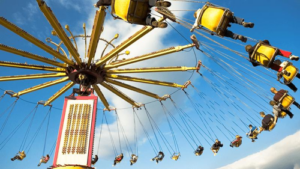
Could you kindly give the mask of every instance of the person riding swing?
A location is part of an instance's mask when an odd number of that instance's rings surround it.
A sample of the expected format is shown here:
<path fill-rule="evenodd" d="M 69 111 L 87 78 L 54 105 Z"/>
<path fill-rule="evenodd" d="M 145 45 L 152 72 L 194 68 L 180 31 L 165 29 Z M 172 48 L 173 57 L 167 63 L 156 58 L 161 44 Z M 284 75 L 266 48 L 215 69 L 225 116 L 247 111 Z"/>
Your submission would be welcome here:
<path fill-rule="evenodd" d="M 42 164 L 40 163 L 45 163 L 45 164 L 49 161 L 50 157 L 48 153 L 46 156 L 42 156 L 42 158 L 40 160 L 39 164 L 36 166 L 40 166 Z"/>
<path fill-rule="evenodd" d="M 17 159 L 18 160 L 22 161 L 26 156 L 26 155 L 25 151 L 20 151 L 22 152 L 19 151 L 17 155 L 12 158 L 11 157 L 11 161 L 13 161 Z"/>
<path fill-rule="evenodd" d="M 177 161 L 179 159 L 180 153 L 176 154 L 175 152 L 171 158 L 172 160 Z"/>
<path fill-rule="evenodd" d="M 96 156 L 93 158 L 92 157 L 91 164 L 91 165 L 95 165 L 98 160 L 98 155 L 94 155 Z"/>
<path fill-rule="evenodd" d="M 151 161 L 154 161 L 155 159 L 156 163 L 157 163 L 163 160 L 164 156 L 164 153 L 161 151 L 160 151 L 157 156 L 151 159 Z"/>
<path fill-rule="evenodd" d="M 257 139 L 257 135 L 259 134 L 258 128 L 256 126 L 252 126 L 250 123 L 249 128 L 250 130 L 247 134 L 246 132 L 246 136 L 252 140 L 252 142 L 255 142 L 255 139 Z"/>
<path fill-rule="evenodd" d="M 216 34 L 221 37 L 229 37 L 236 40 L 237 39 L 241 40 L 242 42 L 246 42 L 247 38 L 244 36 L 236 34 L 228 30 L 227 28 L 231 26 L 230 23 L 235 23 L 241 25 L 245 27 L 252 28 L 254 27 L 254 23 L 248 22 L 244 22 L 244 19 L 234 16 L 233 14 L 230 10 L 223 7 L 218 7 L 208 2 L 203 6 L 203 7 L 197 10 L 194 14 L 194 16 L 196 19 L 194 24 L 190 31 L 193 32 L 195 28 L 196 29 L 201 29 L 199 28 L 205 27 L 206 29 L 204 30 L 211 32 L 211 34 Z"/>
<path fill-rule="evenodd" d="M 268 114 L 266 116 L 264 112 L 260 112 L 260 116 L 263 118 L 262 121 L 262 126 L 260 128 L 259 133 L 260 133 L 265 130 L 265 131 L 269 131 L 273 130 L 277 122 L 277 117 L 272 116 L 274 115 Z"/>
<path fill-rule="evenodd" d="M 230 143 L 230 147 L 233 147 L 231 148 L 235 147 L 239 147 L 242 143 L 242 137 L 238 135 L 237 134 L 235 140 Z"/>
<path fill-rule="evenodd" d="M 133 155 L 132 153 L 130 161 L 130 165 L 132 165 L 136 163 L 138 159 L 138 155 L 137 157 L 134 153 Z"/>
<path fill-rule="evenodd" d="M 202 154 L 204 150 L 204 147 L 200 146 L 195 150 L 194 154 L 197 156 L 203 155 Z"/>
<path fill-rule="evenodd" d="M 292 81 L 295 77 L 300 78 L 300 75 L 298 69 L 290 62 L 286 61 L 282 62 L 279 60 L 275 60 L 276 56 L 279 55 L 291 59 L 289 60 L 294 60 L 298 61 L 299 57 L 294 55 L 290 52 L 282 50 L 273 46 L 271 46 L 270 42 L 267 40 L 266 40 L 258 42 L 255 46 L 248 45 L 247 44 L 245 48 L 249 55 L 249 59 L 253 66 L 255 67 L 259 65 L 269 68 L 278 72 L 277 74 L 278 82 L 283 76 L 284 78 L 284 84 L 285 84 L 294 91 L 298 91 L 297 90 L 296 86 L 292 83 L 291 84 Z"/>
<path fill-rule="evenodd" d="M 289 109 L 292 104 L 296 106 L 299 110 L 300 108 L 300 104 L 294 100 L 296 99 L 294 98 L 288 94 L 288 91 L 282 89 L 278 91 L 273 87 L 272 86 L 270 90 L 274 95 L 273 100 L 278 103 L 281 103 L 282 107 L 286 109 Z"/>
<path fill-rule="evenodd" d="M 113 166 L 114 166 L 122 161 L 123 157 L 123 153 L 121 153 L 121 154 L 116 157 L 115 157 Z"/>
<path fill-rule="evenodd" d="M 216 139 L 214 144 L 212 145 L 211 149 L 214 154 L 214 156 L 216 156 L 220 148 L 223 147 L 223 143 L 222 145 L 221 142 L 217 139 Z"/>
<path fill-rule="evenodd" d="M 101 6 L 111 6 L 112 10 L 112 16 L 116 19 L 121 19 L 130 23 L 134 24 L 145 25 L 149 25 L 155 27 L 161 28 L 165 28 L 168 26 L 167 23 L 158 21 L 153 17 L 151 17 L 150 10 L 153 6 L 166 8 L 171 6 L 171 3 L 167 1 L 159 0 L 147 0 L 143 1 L 125 0 L 99 0 L 94 6 L 98 8 Z"/>

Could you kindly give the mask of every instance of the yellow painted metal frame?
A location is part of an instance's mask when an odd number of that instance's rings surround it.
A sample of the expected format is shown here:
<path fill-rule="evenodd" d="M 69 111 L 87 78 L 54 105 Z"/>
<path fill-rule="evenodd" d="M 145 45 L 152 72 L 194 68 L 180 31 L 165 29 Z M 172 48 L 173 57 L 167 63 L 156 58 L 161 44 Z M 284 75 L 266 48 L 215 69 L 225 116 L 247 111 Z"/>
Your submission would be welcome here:
<path fill-rule="evenodd" d="M 298 68 L 296 68 L 293 64 L 289 62 L 288 66 L 285 68 L 283 69 L 286 70 L 288 72 L 290 72 L 290 75 L 288 76 L 284 74 L 283 76 L 284 80 L 285 83 L 288 84 L 292 82 L 295 77 L 296 77 L 299 72 Z"/>
<path fill-rule="evenodd" d="M 189 67 L 180 66 L 176 67 L 158 67 L 142 68 L 133 68 L 123 69 L 119 69 L 107 70 L 106 72 L 109 74 L 114 73 L 114 74 L 131 73 L 143 73 L 160 72 L 164 72 L 181 71 L 196 70 L 199 68 L 195 67 Z"/>
<path fill-rule="evenodd" d="M 146 95 L 148 96 L 156 99 L 162 100 L 164 99 L 159 96 L 153 93 L 143 90 L 127 84 L 117 81 L 107 78 L 105 80 L 110 83 L 116 85 L 117 85 L 124 88 L 137 92 L 141 94 Z"/>
<path fill-rule="evenodd" d="M 172 53 L 181 51 L 185 49 L 190 48 L 196 45 L 194 44 L 189 44 L 189 45 L 173 47 L 166 49 L 161 50 L 147 54 L 135 57 L 125 60 L 113 63 L 110 64 L 105 66 L 105 69 L 109 69 L 119 67 L 125 65 L 131 64 L 137 62 L 146 60 L 165 55 L 170 54 Z"/>
<path fill-rule="evenodd" d="M 13 97 L 17 97 L 22 95 L 25 94 L 35 91 L 48 87 L 64 82 L 68 81 L 70 79 L 67 77 L 66 77 L 52 81 L 47 82 L 42 84 L 37 85 L 30 88 L 28 88 L 12 95 Z"/>
<path fill-rule="evenodd" d="M 0 44 L 0 50 L 1 50 L 18 55 L 29 58 L 35 60 L 50 64 L 55 66 L 62 67 L 67 67 L 67 65 L 66 64 L 57 62 L 53 60 L 49 59 L 48 58 L 33 54 L 28 52 L 13 48 L 14 47 L 5 46 L 7 45 Z"/>
<path fill-rule="evenodd" d="M 80 166 L 79 165 L 75 166 L 60 166 L 54 167 L 51 169 L 95 169 L 92 167 L 84 166 Z"/>
<path fill-rule="evenodd" d="M 109 105 L 106 99 L 98 86 L 99 85 L 92 85 L 98 96 L 104 105 L 107 110 L 111 110 L 109 108 Z"/>
<path fill-rule="evenodd" d="M 61 95 L 64 93 L 74 85 L 75 83 L 71 81 L 58 91 L 45 102 L 44 106 L 46 106 L 50 104 L 51 103 Z"/>
<path fill-rule="evenodd" d="M 82 63 L 79 55 L 77 51 L 73 45 L 71 41 L 61 26 L 59 22 L 55 16 L 52 12 L 51 10 L 44 1 L 45 0 L 36 0 L 40 8 L 40 9 L 43 13 L 46 18 L 50 24 L 56 32 L 59 38 L 61 39 L 68 50 L 79 65 Z"/>
<path fill-rule="evenodd" d="M 4 76 L 0 77 L 0 81 L 7 81 L 18 80 L 35 79 L 45 78 L 58 77 L 66 76 L 66 73 L 46 73 L 42 74 L 36 74 L 24 75 L 8 76 Z"/>
<path fill-rule="evenodd" d="M 122 43 L 112 50 L 98 61 L 96 64 L 98 67 L 110 60 L 111 58 L 115 56 L 129 46 L 148 33 L 154 29 L 152 26 L 144 26 L 144 27 L 131 36 L 126 40 L 122 42 Z M 160 22 L 165 19 L 161 19 L 157 22 Z"/>
<path fill-rule="evenodd" d="M 52 55 L 64 62 L 70 65 L 72 65 L 74 64 L 73 61 L 70 60 L 52 48 L 36 38 L 31 35 L 25 31 L 13 24 L 6 20 L 5 18 L 1 17 L 0 18 L 0 24 L 13 32 L 18 35 L 30 42 L 47 52 Z"/>
<path fill-rule="evenodd" d="M 122 80 L 137 82 L 149 84 L 165 86 L 180 88 L 184 87 L 184 85 L 180 85 L 175 83 L 160 81 L 148 79 L 140 78 L 125 76 L 118 75 L 112 74 L 106 74 L 107 78 L 112 78 Z"/>
<path fill-rule="evenodd" d="M 97 11 L 95 16 L 94 23 L 93 27 L 90 41 L 89 46 L 88 53 L 87 58 L 88 56 L 88 66 L 90 65 L 92 60 L 95 56 L 96 51 L 101 34 L 103 29 L 103 25 L 106 13 L 105 11 L 105 7 L 104 6 L 100 6 L 99 10 Z"/>
<path fill-rule="evenodd" d="M 136 107 L 140 107 L 138 106 L 140 105 L 126 95 L 113 86 L 105 82 L 102 82 L 101 85 L 109 90 L 121 98 L 126 101 L 130 104 Z"/>
<path fill-rule="evenodd" d="M 0 61 L 0 66 L 9 67 L 19 68 L 28 69 L 40 70 L 49 71 L 61 72 L 65 72 L 67 70 L 64 68 L 55 67 L 45 66 L 36 65 L 20 63 L 12 62 Z"/>

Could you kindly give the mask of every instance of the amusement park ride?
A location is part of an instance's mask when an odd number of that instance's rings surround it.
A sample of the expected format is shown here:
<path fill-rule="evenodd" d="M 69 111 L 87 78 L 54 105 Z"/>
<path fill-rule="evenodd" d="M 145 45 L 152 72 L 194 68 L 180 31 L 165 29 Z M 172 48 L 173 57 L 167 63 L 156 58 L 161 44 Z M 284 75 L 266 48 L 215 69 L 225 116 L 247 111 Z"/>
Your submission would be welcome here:
<path fill-rule="evenodd" d="M 48 37 L 45 41 L 55 46 L 55 49 L 46 44 L 4 18 L 0 16 L 0 25 L 20 36 L 54 57 L 51 59 L 5 45 L 0 43 L 0 50 L 21 56 L 26 58 L 45 63 L 53 66 L 46 66 L 23 63 L 0 61 L 0 66 L 33 70 L 48 71 L 53 73 L 32 74 L 9 76 L 1 76 L 0 81 L 10 81 L 49 78 L 58 78 L 58 79 L 40 84 L 17 92 L 5 90 L 5 94 L 18 98 L 23 95 L 66 82 L 69 82 L 47 100 L 37 103 L 49 107 L 56 99 L 65 94 L 68 90 L 72 89 L 72 94 L 65 97 L 55 149 L 51 169 L 93 169 L 93 155 L 98 99 L 102 102 L 105 111 L 117 111 L 114 107 L 110 106 L 102 89 L 111 92 L 130 104 L 134 108 L 139 108 L 145 106 L 121 91 L 117 87 L 124 88 L 161 101 L 168 99 L 178 108 L 169 95 L 162 96 L 123 82 L 124 81 L 177 88 L 183 90 L 190 100 L 195 110 L 198 105 L 194 104 L 184 90 L 189 86 L 195 88 L 189 80 L 183 84 L 155 80 L 122 75 L 125 74 L 190 71 L 194 71 L 200 74 L 206 82 L 215 85 L 199 72 L 201 67 L 205 68 L 208 72 L 215 76 L 219 76 L 219 82 L 225 84 L 223 87 L 227 89 L 231 87 L 237 90 L 232 84 L 227 82 L 222 76 L 207 67 L 199 60 L 194 67 L 179 66 L 169 67 L 123 68 L 118 68 L 136 63 L 178 52 L 191 48 L 195 48 L 216 62 L 214 57 L 200 49 L 200 44 L 194 34 L 190 38 L 192 43 L 182 46 L 172 47 L 134 57 L 120 59 L 120 55 L 129 54 L 128 47 L 135 43 L 157 27 L 150 25 L 144 26 L 117 46 L 112 43 L 120 36 L 116 34 L 110 41 L 101 37 L 108 7 L 100 6 L 95 15 L 91 35 L 87 35 L 86 25 L 83 24 L 84 34 L 73 35 L 68 24 L 63 28 L 44 0 L 36 0 L 39 7 L 54 30 L 50 33 L 61 41 L 57 43 Z M 193 28 L 201 28 L 206 27 L 205 32 L 222 37 L 226 36 L 227 28 L 234 14 L 228 9 L 206 3 L 199 15 L 202 26 Z M 130 23 L 143 23 L 140 19 L 148 16 L 150 8 L 148 1 L 138 2 L 131 0 L 114 0 L 111 5 L 113 17 L 124 20 Z M 249 60 L 255 61 L 267 68 L 271 67 L 279 49 L 259 42 Z M 167 8 L 156 7 L 156 11 L 162 16 L 157 22 L 161 23 L 168 19 L 190 29 L 192 27 L 173 15 Z M 298 69 L 290 63 L 284 68 L 291 74 L 281 74 L 288 85 L 298 74 Z M 287 110 L 296 100 L 286 92 L 280 101 Z M 244 105 L 249 106 L 229 91 L 223 91 L 213 88 L 220 97 L 233 97 Z M 198 34 L 220 46 L 248 60 L 244 55 L 221 44 L 196 30 Z M 211 149 L 215 156 L 223 144 L 217 139 L 210 138 L 214 143 Z M 84 56 L 80 56 L 76 38 L 83 38 L 85 46 Z M 95 58 L 99 41 L 106 42 L 99 60 Z M 238 148 L 242 143 L 242 137 L 231 133 L 236 138 L 229 146 Z M 194 155 L 199 156 L 203 153 L 204 148 L 198 145 Z M 161 161 L 164 155 L 160 150 L 158 155 L 151 160 Z M 257 135 L 261 132 L 257 127 L 254 135 L 249 136 L 252 140 L 257 139 Z M 261 88 L 255 84 L 248 84 L 249 78 L 246 83 L 240 86 L 247 88 L 251 85 Z M 180 155 L 179 151 L 170 158 L 177 161 Z M 234 107 L 243 110 L 233 101 L 228 99 Z M 204 94 L 196 90 L 198 95 L 206 101 Z M 226 71 L 238 71 L 229 65 Z M 207 133 L 213 131 L 211 127 L 207 127 Z M 248 126 L 240 118 L 239 120 L 245 125 L 248 131 Z M 135 162 L 131 160 L 131 165 L 137 161 L 137 156 L 135 156 Z M 203 42 L 203 46 L 210 50 L 208 46 Z M 271 125 L 269 131 L 274 128 L 275 124 Z M 208 22 L 201 22 L 205 17 Z M 72 88 L 77 84 L 80 88 Z M 239 40 L 246 41 L 239 36 Z M 267 55 L 260 55 L 266 51 Z M 216 12 L 218 15 L 209 15 Z M 259 96 L 263 94 L 254 92 Z M 239 73 L 232 76 L 238 77 Z M 243 95 L 242 91 L 236 91 Z M 199 116 L 204 125 L 203 119 Z M 190 120 L 191 125 L 195 124 Z M 90 38 L 89 44 L 86 42 Z M 191 133 L 188 137 L 193 137 Z M 105 51 L 112 48 L 109 52 Z M 228 130 L 223 124 L 224 129 Z"/>

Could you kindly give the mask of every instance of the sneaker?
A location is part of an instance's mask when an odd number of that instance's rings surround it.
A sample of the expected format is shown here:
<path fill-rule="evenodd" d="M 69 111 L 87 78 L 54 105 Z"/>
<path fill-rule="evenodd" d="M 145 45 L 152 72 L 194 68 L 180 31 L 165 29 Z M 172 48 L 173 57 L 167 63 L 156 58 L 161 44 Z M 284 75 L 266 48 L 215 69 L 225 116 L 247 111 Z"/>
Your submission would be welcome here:
<path fill-rule="evenodd" d="M 254 23 L 248 22 L 244 22 L 241 24 L 245 27 L 252 28 L 254 27 Z"/>
<path fill-rule="evenodd" d="M 171 3 L 167 1 L 157 1 L 155 5 L 155 6 L 160 7 L 170 7 L 171 5 Z"/>
<path fill-rule="evenodd" d="M 238 38 L 236 39 L 238 39 L 245 43 L 246 41 L 247 43 L 247 38 L 241 35 L 238 35 Z"/>
<path fill-rule="evenodd" d="M 14 161 L 13 157 L 12 159 L 11 157 L 11 161 Z"/>
<path fill-rule="evenodd" d="M 166 28 L 168 26 L 167 23 L 164 22 L 160 22 L 154 21 L 150 24 L 154 27 L 162 28 Z"/>
<path fill-rule="evenodd" d="M 295 114 L 291 114 L 290 117 L 290 119 L 292 119 L 294 115 Z"/>
<path fill-rule="evenodd" d="M 233 145 L 231 145 L 229 146 L 233 148 Z"/>
<path fill-rule="evenodd" d="M 292 55 L 289 57 L 291 61 L 292 60 L 298 61 L 299 59 L 299 57 L 294 55 Z"/>

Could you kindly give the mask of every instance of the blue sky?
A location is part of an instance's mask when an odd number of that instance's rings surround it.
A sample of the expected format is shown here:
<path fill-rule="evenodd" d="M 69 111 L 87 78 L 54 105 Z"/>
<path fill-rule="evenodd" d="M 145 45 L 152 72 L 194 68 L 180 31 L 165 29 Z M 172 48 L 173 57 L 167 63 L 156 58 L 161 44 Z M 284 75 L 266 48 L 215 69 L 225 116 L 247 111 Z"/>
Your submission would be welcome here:
<path fill-rule="evenodd" d="M 141 128 L 139 128 L 139 160 L 134 166 L 129 166 L 129 157 L 125 156 L 124 161 L 116 168 L 184 168 L 216 168 L 221 167 L 261 151 L 298 131 L 300 127 L 300 110 L 292 106 L 292 111 L 295 115 L 293 119 L 280 119 L 274 131 L 262 133 L 254 144 L 245 137 L 246 128 L 238 118 L 247 124 L 252 122 L 256 125 L 260 124 L 258 114 L 261 110 L 271 113 L 271 109 L 265 97 L 272 97 L 269 89 L 273 84 L 281 88 L 288 89 L 274 79 L 274 73 L 262 68 L 253 68 L 249 62 L 233 53 L 212 45 L 213 43 L 198 35 L 196 36 L 200 41 L 232 57 L 228 59 L 207 49 L 203 50 L 231 65 L 244 76 L 234 76 L 226 71 L 211 59 L 196 50 L 196 61 L 193 51 L 188 50 L 161 58 L 132 65 L 133 67 L 176 66 L 194 66 L 197 60 L 201 59 L 208 68 L 219 73 L 220 77 L 216 78 L 208 71 L 201 68 L 204 78 L 194 74 L 191 80 L 198 90 L 205 94 L 205 100 L 201 98 L 194 89 L 190 87 L 186 90 L 191 96 L 193 102 L 198 104 L 197 108 L 204 119 L 208 122 L 212 129 L 211 135 L 216 135 L 225 145 L 215 158 L 209 148 L 213 142 L 204 134 L 204 138 L 199 136 L 201 142 L 205 148 L 204 154 L 198 158 L 193 155 L 193 150 L 173 122 L 172 123 L 182 156 L 177 162 L 172 161 L 166 147 L 161 143 L 166 156 L 165 160 L 157 165 L 149 160 L 155 155 Z M 255 27 L 251 29 L 233 24 L 230 30 L 258 40 L 268 39 L 271 44 L 285 50 L 291 51 L 296 55 L 300 56 L 298 22 L 300 14 L 299 10 L 300 2 L 295 0 L 281 1 L 257 1 L 237 0 L 223 1 L 217 0 L 211 2 L 231 9 L 235 15 L 255 23 Z M 44 42 L 47 37 L 51 37 L 55 42 L 59 40 L 50 34 L 52 29 L 39 9 L 35 1 L 23 0 L 12 1 L 2 0 L 0 4 L 0 15 L 12 22 Z M 74 34 L 82 34 L 82 23 L 86 22 L 89 31 L 96 10 L 91 5 L 97 1 L 86 1 L 48 0 L 47 2 L 63 26 L 67 23 Z M 1 167 L 15 169 L 25 166 L 32 168 L 36 167 L 43 150 L 46 125 L 44 124 L 29 153 L 24 161 L 11 162 L 10 158 L 18 151 L 29 123 L 28 119 L 22 127 L 0 151 Z M 177 45 L 186 45 L 187 43 L 178 33 L 169 26 L 166 30 L 155 30 L 130 48 L 131 53 L 130 57 Z M 22 120 L 34 107 L 39 100 L 46 100 L 55 92 L 63 86 L 62 84 L 25 95 L 17 103 L 0 137 L 1 142 Z M 47 57 L 52 59 L 52 56 L 1 26 L 0 30 L 1 38 L 0 43 Z M 111 39 L 115 33 L 120 33 L 120 38 L 114 44 L 119 43 L 141 27 L 120 21 L 113 20 L 108 13 L 102 38 Z M 56 139 L 63 102 L 63 96 L 53 103 L 54 107 L 51 114 L 49 136 L 47 140 L 46 153 L 50 151 L 52 145 Z M 174 148 L 168 124 L 159 103 L 155 102 L 146 106 L 159 125 L 166 138 Z M 176 103 L 198 123 L 201 128 L 207 132 L 208 125 L 204 125 L 184 93 L 180 91 L 171 96 Z M 100 158 L 95 168 L 111 167 L 114 158 L 112 153 L 110 140 L 105 137 L 109 134 L 104 133 L 99 152 Z M 0 89 L 18 91 L 53 79 L 1 82 Z M 182 84 L 191 76 L 190 72 L 176 73 L 148 74 L 144 77 L 161 80 L 172 81 Z M 118 112 L 128 137 L 132 136 L 132 123 L 128 122 L 133 112 L 129 109 L 120 109 Z M 40 106 L 38 110 L 29 134 L 28 141 L 32 138 L 49 108 Z M 1 60 L 7 61 L 36 64 L 44 64 L 8 53 L 0 51 Z M 25 70 L 1 67 L 0 76 L 41 73 L 40 71 Z M 241 147 L 232 149 L 227 138 L 233 139 L 232 135 L 221 125 L 224 124 L 233 133 L 243 135 L 243 143 Z M 161 95 L 171 93 L 176 89 L 163 87 L 155 87 L 139 84 L 138 86 Z M 192 3 L 178 2 L 173 4 L 177 10 L 195 10 L 204 4 L 198 3 Z M 234 50 L 244 53 L 244 47 L 240 45 L 216 37 L 212 38 Z M 117 108 L 130 107 L 112 94 L 105 91 L 110 103 Z M 224 101 L 225 97 L 214 92 L 209 81 L 213 82 L 216 87 L 239 106 L 234 107 L 232 102 L 228 99 L 229 107 Z M 139 102 L 149 102 L 153 99 L 124 90 L 129 95 Z M 15 99 L 6 96 L 0 102 L 2 113 Z M 187 39 L 191 34 L 189 30 L 177 25 L 175 28 Z M 99 129 L 102 116 L 103 105 L 99 102 L 98 109 L 97 129 Z M 171 104 L 168 100 L 163 104 L 180 120 Z M 111 128 L 115 127 L 115 116 L 109 112 L 108 118 Z M 193 12 L 187 12 L 180 14 L 175 13 L 185 18 L 193 20 Z M 149 126 L 143 110 L 136 111 L 144 119 L 145 126 Z M 0 117 L 0 126 L 4 123 L 7 113 Z M 290 92 L 295 98 L 300 101 L 299 93 Z M 294 79 L 294 84 L 300 87 L 300 79 Z M 153 132 L 148 128 L 151 138 L 154 139 Z M 300 66 L 299 62 L 292 62 L 296 67 Z M 52 161 L 42 167 L 52 165 Z M 232 71 L 226 65 L 227 71 Z M 291 158 L 286 154 L 284 158 Z M 236 59 L 236 64 L 231 61 Z M 255 73 L 262 77 L 257 77 Z M 260 93 L 263 98 L 259 98 Z M 206 138 L 210 144 L 206 143 Z M 225 81 L 220 80 L 223 77 Z"/>

